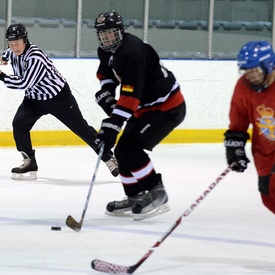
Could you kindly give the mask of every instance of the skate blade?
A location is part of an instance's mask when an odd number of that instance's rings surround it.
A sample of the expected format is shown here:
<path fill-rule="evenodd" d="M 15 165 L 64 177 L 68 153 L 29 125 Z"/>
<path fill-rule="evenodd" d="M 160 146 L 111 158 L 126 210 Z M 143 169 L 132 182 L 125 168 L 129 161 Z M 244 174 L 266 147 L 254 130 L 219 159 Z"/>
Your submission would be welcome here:
<path fill-rule="evenodd" d="M 110 212 L 106 210 L 105 213 L 105 214 L 109 216 L 120 217 L 132 217 L 133 215 L 132 211 L 130 210 L 131 211 L 121 212 Z"/>
<path fill-rule="evenodd" d="M 167 204 L 163 204 L 154 209 L 150 212 L 145 213 L 135 214 L 132 215 L 133 219 L 133 220 L 137 221 L 146 219 L 157 216 L 169 211 L 170 210 L 170 206 L 166 203 Z"/>
<path fill-rule="evenodd" d="M 33 181 L 37 179 L 37 172 L 35 171 L 30 171 L 32 172 L 20 173 L 12 173 L 11 178 L 11 179 L 15 180 L 26 181 Z"/>

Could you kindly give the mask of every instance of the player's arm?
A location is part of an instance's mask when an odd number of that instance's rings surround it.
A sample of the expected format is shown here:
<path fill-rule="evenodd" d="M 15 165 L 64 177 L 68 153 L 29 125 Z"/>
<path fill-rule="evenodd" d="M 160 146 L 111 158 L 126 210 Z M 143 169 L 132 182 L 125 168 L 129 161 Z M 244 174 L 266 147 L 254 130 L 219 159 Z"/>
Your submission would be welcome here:
<path fill-rule="evenodd" d="M 115 98 L 115 89 L 111 87 L 109 87 L 109 89 L 107 84 L 106 87 L 104 87 L 95 94 L 96 102 L 104 111 L 109 117 L 116 105 L 117 101 Z"/>
<path fill-rule="evenodd" d="M 104 111 L 109 117 L 116 105 L 117 100 L 115 99 L 116 95 L 115 91 L 116 91 L 117 86 L 119 85 L 119 81 L 116 78 L 113 71 L 112 70 L 108 65 L 109 59 L 107 58 L 105 53 L 100 53 L 99 56 L 100 60 L 100 64 L 98 68 L 96 76 L 97 76 L 97 78 L 100 82 L 101 89 L 95 94 L 95 98 L 96 102 Z"/>
<path fill-rule="evenodd" d="M 3 73 L 0 75 L 2 81 L 3 81 L 6 87 L 13 89 L 20 89 L 25 90 L 32 87 L 37 83 L 42 80 L 47 73 L 47 69 L 46 71 L 45 66 L 41 60 L 37 58 L 30 58 L 29 60 L 25 62 L 25 70 L 22 76 L 12 75 L 7 75 Z M 5 76 L 1 77 L 1 75 Z"/>
<path fill-rule="evenodd" d="M 249 100 L 245 97 L 245 93 L 240 80 L 237 84 L 231 101 L 229 117 L 230 117 L 230 122 L 229 129 L 225 132 L 224 137 L 224 144 L 226 148 L 226 153 L 227 163 L 230 165 L 235 163 L 233 170 L 237 172 L 243 172 L 247 168 L 247 164 L 251 161 L 246 157 L 245 147 L 246 143 L 249 138 L 249 134 L 247 132 L 249 125 L 249 121 L 247 103 Z"/>

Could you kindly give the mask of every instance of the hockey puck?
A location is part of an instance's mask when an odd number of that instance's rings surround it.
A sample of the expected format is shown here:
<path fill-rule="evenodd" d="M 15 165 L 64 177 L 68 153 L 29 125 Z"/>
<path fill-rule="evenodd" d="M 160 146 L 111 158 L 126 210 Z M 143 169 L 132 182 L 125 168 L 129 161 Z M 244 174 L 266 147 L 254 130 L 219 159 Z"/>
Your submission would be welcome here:
<path fill-rule="evenodd" d="M 51 230 L 56 231 L 61 231 L 61 227 L 51 227 Z"/>

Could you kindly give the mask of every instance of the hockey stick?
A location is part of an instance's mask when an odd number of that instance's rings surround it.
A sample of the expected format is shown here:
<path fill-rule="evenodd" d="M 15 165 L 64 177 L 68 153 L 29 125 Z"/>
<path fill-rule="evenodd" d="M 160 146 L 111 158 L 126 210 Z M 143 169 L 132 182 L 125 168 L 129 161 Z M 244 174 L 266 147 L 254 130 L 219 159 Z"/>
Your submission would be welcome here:
<path fill-rule="evenodd" d="M 235 164 L 234 162 L 233 164 L 229 166 L 224 170 L 216 180 L 216 181 L 211 184 L 196 201 L 192 203 L 192 204 L 179 218 L 174 224 L 169 231 L 166 232 L 149 250 L 135 265 L 129 266 L 125 266 L 114 264 L 96 259 L 91 262 L 91 265 L 94 270 L 111 274 L 133 274 L 136 269 L 148 258 L 174 230 L 181 222 L 182 218 L 188 216 L 205 197 L 209 194 L 224 177 L 226 175 L 232 170 L 232 168 Z"/>
<path fill-rule="evenodd" d="M 70 228 L 78 232 L 81 230 L 89 202 L 92 190 L 95 180 L 96 176 L 99 166 L 101 158 L 103 154 L 104 148 L 104 143 L 103 143 L 100 149 L 97 160 L 96 165 L 92 179 L 90 185 L 88 193 L 84 207 L 82 214 L 82 216 L 80 222 L 77 222 L 70 214 L 67 218 L 66 221 L 66 225 Z"/>

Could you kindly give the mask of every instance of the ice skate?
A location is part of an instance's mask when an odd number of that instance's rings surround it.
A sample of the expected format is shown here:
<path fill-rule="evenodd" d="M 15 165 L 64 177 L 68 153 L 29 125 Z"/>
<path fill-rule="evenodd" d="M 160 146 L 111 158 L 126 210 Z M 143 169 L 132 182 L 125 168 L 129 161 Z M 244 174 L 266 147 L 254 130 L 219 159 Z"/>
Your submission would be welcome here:
<path fill-rule="evenodd" d="M 111 173 L 114 177 L 117 177 L 119 173 L 119 169 L 117 161 L 114 157 L 112 157 L 107 161 L 105 162 L 106 166 L 107 166 Z"/>
<path fill-rule="evenodd" d="M 12 174 L 11 177 L 13 180 L 28 180 L 32 181 L 37 179 L 37 174 L 38 168 L 35 157 L 34 156 L 30 158 L 25 152 L 21 152 L 21 153 L 23 157 L 23 163 L 22 165 L 18 167 L 12 168 L 11 173 Z"/>
<path fill-rule="evenodd" d="M 126 197 L 122 200 L 121 201 L 117 201 L 109 202 L 107 205 L 105 214 L 113 216 L 129 217 L 130 215 L 132 218 L 132 208 L 134 200 L 135 199 L 136 199 L 140 196 L 142 196 L 144 192 L 142 192 L 137 195 L 133 197 Z"/>
<path fill-rule="evenodd" d="M 133 198 L 132 205 L 133 220 L 140 220 L 145 219 L 159 215 L 164 213 L 170 210 L 170 208 L 167 202 L 168 202 L 168 197 L 160 178 L 160 182 L 159 184 L 152 189 L 147 191 L 144 194 L 137 197 Z M 159 176 L 160 177 L 160 173 Z"/>
<path fill-rule="evenodd" d="M 132 216 L 132 202 L 131 198 L 127 197 L 120 201 L 114 201 L 107 204 L 106 210 L 105 214 L 113 216 Z"/>

